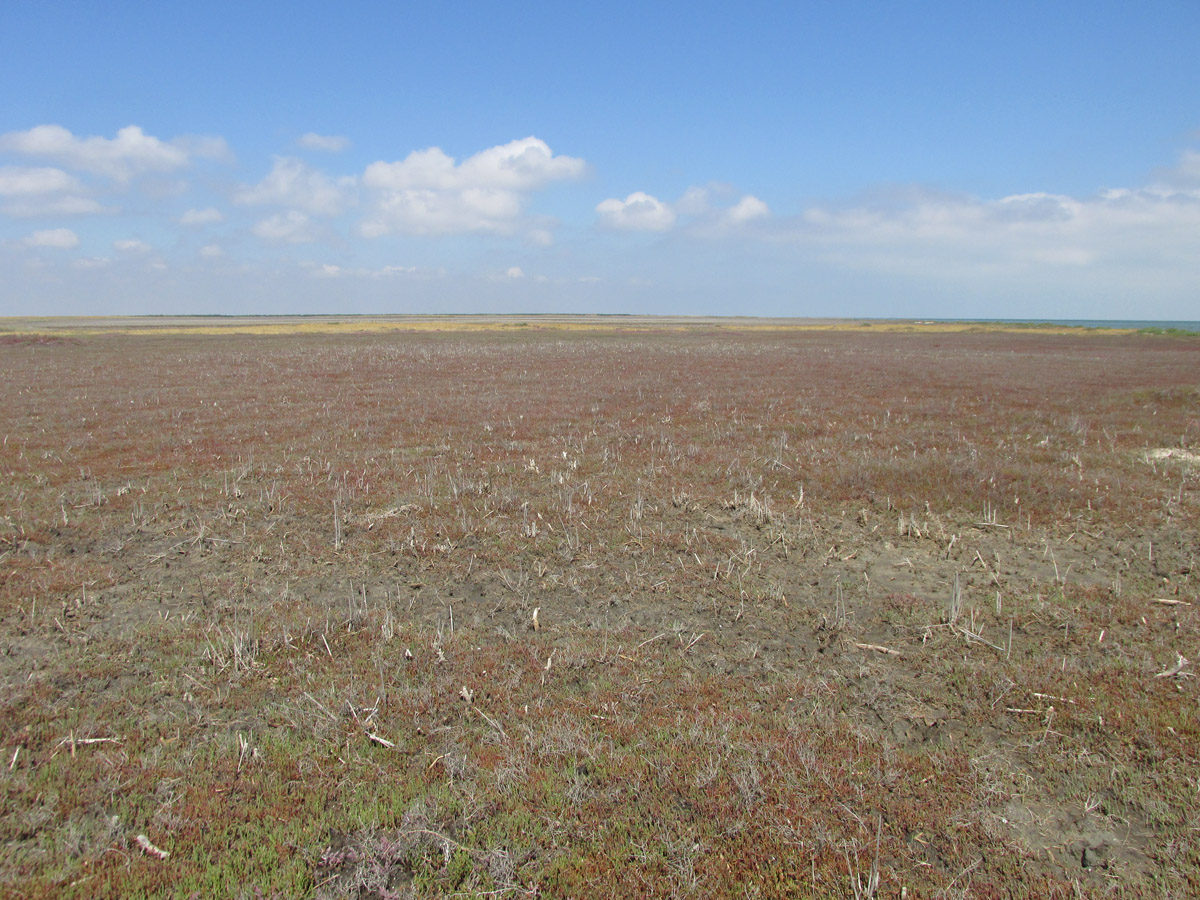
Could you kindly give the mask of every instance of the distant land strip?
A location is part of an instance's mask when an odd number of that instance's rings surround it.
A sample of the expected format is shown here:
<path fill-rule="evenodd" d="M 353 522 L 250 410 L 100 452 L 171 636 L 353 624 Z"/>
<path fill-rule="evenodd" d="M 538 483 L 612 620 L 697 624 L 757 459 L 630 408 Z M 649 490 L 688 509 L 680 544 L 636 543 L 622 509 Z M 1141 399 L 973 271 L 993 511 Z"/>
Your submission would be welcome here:
<path fill-rule="evenodd" d="M 0 317 L 0 335 L 53 336 L 103 334 L 162 335 L 281 334 L 334 334 L 414 332 L 563 331 L 727 331 L 750 332 L 823 331 L 955 333 L 1132 334 L 1136 333 L 1195 334 L 1186 330 L 1125 327 L 1123 322 L 1110 327 L 1102 325 L 1042 322 L 906 319 L 867 319 L 569 314 L 520 314 L 368 315 L 162 316 L 128 316 Z"/>

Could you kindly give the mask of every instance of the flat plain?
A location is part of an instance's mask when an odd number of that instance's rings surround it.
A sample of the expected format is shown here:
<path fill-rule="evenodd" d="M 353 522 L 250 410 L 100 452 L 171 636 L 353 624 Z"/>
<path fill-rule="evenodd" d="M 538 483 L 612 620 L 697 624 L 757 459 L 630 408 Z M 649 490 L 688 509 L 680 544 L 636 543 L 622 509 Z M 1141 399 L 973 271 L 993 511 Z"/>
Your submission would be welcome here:
<path fill-rule="evenodd" d="M 1200 895 L 1200 692 L 1193 674 L 1200 602 L 1194 565 L 1200 541 L 1200 339 L 1055 329 L 693 320 L 481 318 L 467 320 L 9 323 L 0 330 L 0 842 L 0 895 L 19 897 L 1191 897 Z"/>

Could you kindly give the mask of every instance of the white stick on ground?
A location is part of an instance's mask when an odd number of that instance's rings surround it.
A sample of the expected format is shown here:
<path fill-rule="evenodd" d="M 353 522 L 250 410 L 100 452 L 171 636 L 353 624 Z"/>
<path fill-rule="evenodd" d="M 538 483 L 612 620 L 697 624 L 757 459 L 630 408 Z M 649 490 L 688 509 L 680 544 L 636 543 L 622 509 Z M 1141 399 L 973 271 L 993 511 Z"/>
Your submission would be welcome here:
<path fill-rule="evenodd" d="M 368 739 L 390 749 L 395 749 L 395 743 L 379 735 L 372 732 L 367 732 L 366 735 Z"/>
<path fill-rule="evenodd" d="M 855 647 L 865 650 L 869 650 L 897 657 L 901 656 L 901 652 L 881 645 L 862 643 L 855 643 Z"/>
<path fill-rule="evenodd" d="M 138 834 L 135 839 L 139 847 L 148 855 L 161 860 L 166 858 L 170 855 L 169 851 L 163 850 L 152 843 L 146 835 L 142 834 Z"/>
<path fill-rule="evenodd" d="M 1156 674 L 1155 678 L 1163 678 L 1181 675 L 1191 675 L 1182 671 L 1190 662 L 1181 654 L 1177 654 L 1178 658 L 1177 663 L 1169 669 L 1163 672 Z"/>

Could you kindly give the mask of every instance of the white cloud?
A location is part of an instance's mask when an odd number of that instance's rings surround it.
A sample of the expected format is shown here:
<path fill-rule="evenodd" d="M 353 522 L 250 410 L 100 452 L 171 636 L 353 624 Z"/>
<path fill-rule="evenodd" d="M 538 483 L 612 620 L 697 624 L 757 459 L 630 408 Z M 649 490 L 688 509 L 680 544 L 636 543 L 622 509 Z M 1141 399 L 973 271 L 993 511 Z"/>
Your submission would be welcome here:
<path fill-rule="evenodd" d="M 13 217 L 28 217 L 89 214 L 105 211 L 98 202 L 87 196 L 85 187 L 76 177 L 58 168 L 41 167 L 0 166 L 0 197 L 14 198 L 0 207 L 0 213 Z"/>
<path fill-rule="evenodd" d="M 1200 184 L 1200 151 L 1188 150 L 1181 154 L 1181 158 L 1177 170 L 1181 177 L 1189 183 L 1194 184 Z"/>
<path fill-rule="evenodd" d="M 739 225 L 757 219 L 763 218 L 770 215 L 770 211 L 766 203 L 752 195 L 745 195 L 731 208 L 725 212 L 725 217 L 728 222 L 734 225 Z"/>
<path fill-rule="evenodd" d="M 202 257 L 209 258 L 217 258 L 223 256 L 224 252 L 220 246 L 213 244 L 209 244 L 200 248 L 199 253 Z"/>
<path fill-rule="evenodd" d="M 639 191 L 629 195 L 623 200 L 611 198 L 603 201 L 597 205 L 596 210 L 603 224 L 609 228 L 632 231 L 666 231 L 674 226 L 676 219 L 676 214 L 670 207 L 651 195 Z"/>
<path fill-rule="evenodd" d="M 686 216 L 699 216 L 707 213 L 711 209 L 709 188 L 697 186 L 693 186 L 688 188 L 678 202 L 674 204 L 674 208 L 678 214 Z"/>
<path fill-rule="evenodd" d="M 553 245 L 554 241 L 554 235 L 548 228 L 536 227 L 527 232 L 524 239 L 532 246 L 545 248 Z"/>
<path fill-rule="evenodd" d="M 112 208 L 103 207 L 92 198 L 72 195 L 56 196 L 34 197 L 5 204 L 0 208 L 0 213 L 11 217 L 28 218 L 52 216 L 68 216 L 115 212 Z"/>
<path fill-rule="evenodd" d="M 325 136 L 310 132 L 303 135 L 297 140 L 297 144 L 302 148 L 327 152 L 341 152 L 350 146 L 350 140 L 343 136 Z"/>
<path fill-rule="evenodd" d="M 681 216 L 688 220 L 690 232 L 699 236 L 718 237 L 728 233 L 731 229 L 770 215 L 770 210 L 764 202 L 752 195 L 744 195 L 731 207 L 714 206 L 714 198 L 727 199 L 734 191 L 729 185 L 713 184 L 707 186 L 691 186 L 675 204 L 668 204 L 645 192 L 634 192 L 623 200 L 612 198 L 603 201 L 595 207 L 601 224 L 612 229 L 628 231 L 667 231 L 675 226 Z"/>
<path fill-rule="evenodd" d="M 42 167 L 37 168 L 8 166 L 0 166 L 0 195 L 9 196 L 26 196 L 80 191 L 84 188 L 77 178 L 58 168 Z"/>
<path fill-rule="evenodd" d="M 212 136 L 185 135 L 171 141 L 172 146 L 182 150 L 190 157 L 196 157 L 225 162 L 233 162 L 233 154 L 224 138 Z"/>
<path fill-rule="evenodd" d="M 363 182 L 371 187 L 396 190 L 413 188 L 439 190 L 499 189 L 515 191 L 531 191 L 555 181 L 579 178 L 587 168 L 583 160 L 566 156 L 555 156 L 546 143 L 532 136 L 481 151 L 458 164 L 438 147 L 412 152 L 404 161 L 391 163 L 376 162 L 367 167 Z"/>
<path fill-rule="evenodd" d="M 274 215 L 254 225 L 252 231 L 257 237 L 272 243 L 308 243 L 316 240 L 317 235 L 309 217 L 300 211 L 292 210 L 287 212 Z"/>
<path fill-rule="evenodd" d="M 223 222 L 223 214 L 215 208 L 210 207 L 203 209 L 189 209 L 180 216 L 179 223 L 184 226 L 197 227 Z"/>
<path fill-rule="evenodd" d="M 505 276 L 509 279 L 520 279 L 526 276 L 521 268 L 516 266 L 506 269 Z"/>
<path fill-rule="evenodd" d="M 516 193 L 498 190 L 470 189 L 454 192 L 427 190 L 411 190 L 383 192 L 375 198 L 373 211 L 362 224 L 361 233 L 367 237 L 376 237 L 395 232 L 432 235 L 477 232 L 508 234 L 514 230 L 522 209 L 522 198 Z"/>
<path fill-rule="evenodd" d="M 26 245 L 33 247 L 41 247 L 65 249 L 72 249 L 79 246 L 80 240 L 74 231 L 66 228 L 58 228 L 35 231 L 25 239 Z"/>
<path fill-rule="evenodd" d="M 112 260 L 104 257 L 83 257 L 74 260 L 72 264 L 75 268 L 82 269 L 94 269 L 103 268 L 111 264 Z"/>
<path fill-rule="evenodd" d="M 145 133 L 140 127 L 132 125 L 119 130 L 114 138 L 93 137 L 79 138 L 59 125 L 40 125 L 26 131 L 0 135 L 0 150 L 56 160 L 66 167 L 109 177 L 124 182 L 143 172 L 168 172 L 188 165 L 190 152 L 195 152 L 196 139 L 192 139 L 190 147 L 166 142 Z M 199 144 L 200 149 L 210 153 L 217 149 L 216 144 L 221 139 L 198 139 L 209 142 Z"/>
<path fill-rule="evenodd" d="M 148 252 L 153 249 L 150 245 L 138 239 L 120 239 L 113 242 L 114 249 L 124 253 L 135 253 L 139 254 Z"/>
<path fill-rule="evenodd" d="M 383 279 L 404 275 L 411 275 L 418 272 L 416 267 L 388 265 L 376 269 L 364 268 L 347 268 L 334 264 L 301 263 L 302 268 L 307 269 L 313 277 L 322 278 L 352 278 L 376 280 Z"/>
<path fill-rule="evenodd" d="M 1175 166 L 1156 170 L 1155 179 L 1147 189 L 1160 193 L 1169 194 L 1182 190 L 1200 188 L 1200 151 L 1193 149 L 1187 149 L 1181 153 Z"/>
<path fill-rule="evenodd" d="M 438 147 L 412 152 L 402 162 L 373 162 L 365 171 L 361 183 L 371 191 L 372 211 L 360 227 L 363 235 L 374 237 L 393 232 L 416 234 L 445 234 L 477 232 L 511 234 L 516 230 L 529 194 L 553 182 L 579 178 L 587 170 L 583 159 L 554 154 L 544 141 L 531 137 L 487 149 L 458 163 Z"/>
<path fill-rule="evenodd" d="M 734 187 L 726 184 L 714 182 L 707 185 L 690 187 L 671 208 L 678 216 L 690 218 L 690 230 L 694 235 L 717 238 L 730 235 L 730 231 L 753 221 L 768 218 L 771 213 L 767 204 L 755 196 L 748 194 L 743 195 L 731 206 L 726 205 L 735 195 Z"/>
<path fill-rule="evenodd" d="M 999 284 L 1006 278 L 1032 277 L 1039 273 L 1073 273 L 1074 279 L 1085 275 L 1108 288 L 1123 278 L 1132 286 L 1153 272 L 1153 278 L 1200 276 L 1194 248 L 1200 244 L 1200 190 L 1116 189 L 1085 198 L 1039 192 L 1013 195 L 990 201 L 916 190 L 890 195 L 885 202 L 845 208 L 812 207 L 795 219 L 777 221 L 762 232 L 770 240 L 781 241 L 809 255 L 839 265 L 914 275 L 937 280 L 983 278 Z"/>
<path fill-rule="evenodd" d="M 312 215 L 335 216 L 341 213 L 350 202 L 355 179 L 347 177 L 332 180 L 323 173 L 307 166 L 300 160 L 289 157 L 275 157 L 272 171 L 254 187 L 244 186 L 235 194 L 234 201 L 244 205 L 271 205 L 301 210 Z"/>

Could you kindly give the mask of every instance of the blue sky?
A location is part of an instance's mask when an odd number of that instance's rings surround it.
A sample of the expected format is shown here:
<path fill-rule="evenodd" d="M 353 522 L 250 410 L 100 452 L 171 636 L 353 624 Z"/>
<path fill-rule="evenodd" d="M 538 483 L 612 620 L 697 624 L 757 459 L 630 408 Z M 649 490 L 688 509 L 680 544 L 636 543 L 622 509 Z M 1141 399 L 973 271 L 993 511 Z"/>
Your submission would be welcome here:
<path fill-rule="evenodd" d="M 1104 3 L 525 3 L 212 3 L 179 7 L 119 2 L 2 5 L 0 19 L 0 313 L 607 312 L 846 316 L 1200 319 L 1200 5 L 1195 2 Z"/>

